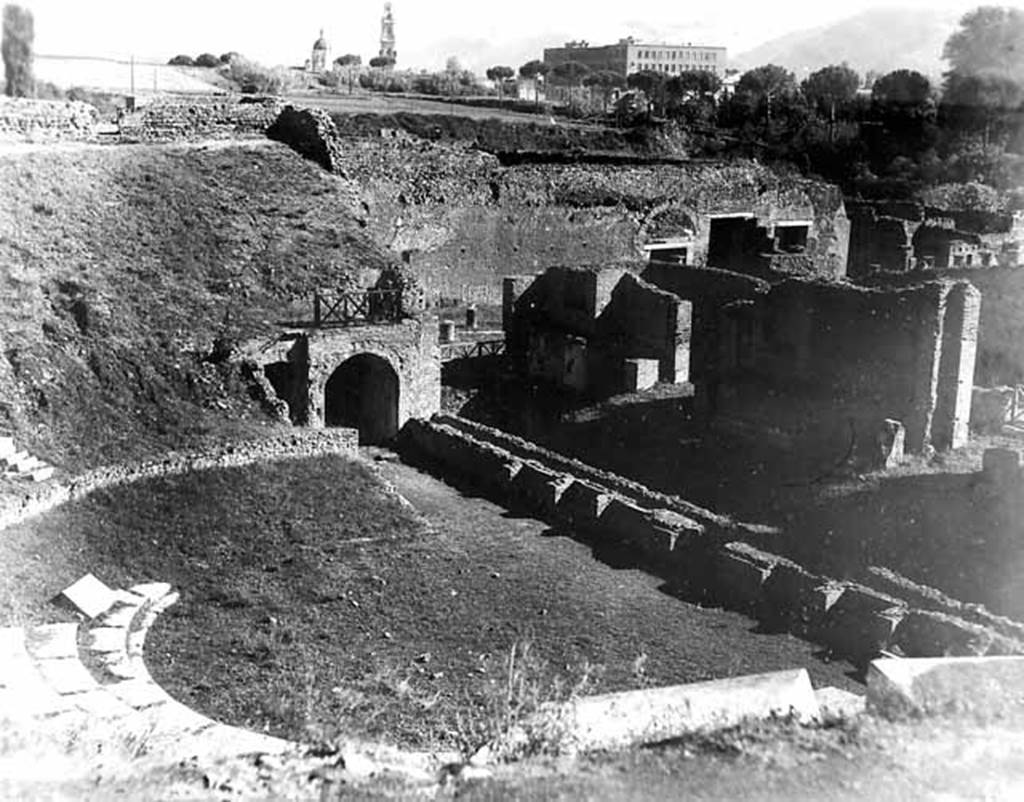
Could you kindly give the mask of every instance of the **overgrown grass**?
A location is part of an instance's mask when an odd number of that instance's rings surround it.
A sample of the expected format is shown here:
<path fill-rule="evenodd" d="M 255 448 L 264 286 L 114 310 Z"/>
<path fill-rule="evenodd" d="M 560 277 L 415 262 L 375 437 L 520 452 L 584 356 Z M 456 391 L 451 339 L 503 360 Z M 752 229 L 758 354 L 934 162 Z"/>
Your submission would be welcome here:
<path fill-rule="evenodd" d="M 230 437 L 265 420 L 236 371 L 209 363 L 215 339 L 236 342 L 275 335 L 279 319 L 306 316 L 313 288 L 334 285 L 346 273 L 385 265 L 385 257 L 353 220 L 349 197 L 337 180 L 280 144 L 255 145 L 86 147 L 0 155 L 0 318 L 0 427 L 13 429 L 23 444 L 58 465 L 74 469 L 154 454 L 223 433 Z"/>

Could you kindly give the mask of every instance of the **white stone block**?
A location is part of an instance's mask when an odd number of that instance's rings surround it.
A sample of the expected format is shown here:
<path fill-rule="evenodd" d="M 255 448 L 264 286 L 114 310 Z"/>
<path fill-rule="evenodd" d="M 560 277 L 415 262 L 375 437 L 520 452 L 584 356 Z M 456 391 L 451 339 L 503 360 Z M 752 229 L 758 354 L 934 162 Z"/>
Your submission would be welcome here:
<path fill-rule="evenodd" d="M 826 722 L 852 718 L 858 716 L 866 710 L 866 697 L 834 687 L 825 687 L 815 690 L 815 694 L 819 707 L 819 720 Z"/>
<path fill-rule="evenodd" d="M 867 677 L 868 688 L 867 701 L 869 709 L 885 715 L 927 714 L 970 711 L 974 715 L 1001 714 L 1008 706 L 1024 704 L 1024 657 L 1017 656 L 999 657 L 953 657 L 886 659 L 875 660 L 870 664 Z"/>
<path fill-rule="evenodd" d="M 563 704 L 546 706 L 524 726 L 524 733 L 529 740 L 544 739 L 555 751 L 570 752 L 621 749 L 678 738 L 692 732 L 730 727 L 746 719 L 793 715 L 806 722 L 818 717 L 819 707 L 806 669 L 784 671 L 690 684 L 585 697 Z M 494 750 L 500 755 L 503 746 Z"/>
<path fill-rule="evenodd" d="M 0 439 L 0 459 L 5 459 L 16 452 L 14 437 L 2 436 Z"/>
<path fill-rule="evenodd" d="M 61 592 L 60 596 L 64 598 L 89 619 L 95 618 L 110 609 L 117 599 L 114 591 L 90 573 L 85 575 Z"/>

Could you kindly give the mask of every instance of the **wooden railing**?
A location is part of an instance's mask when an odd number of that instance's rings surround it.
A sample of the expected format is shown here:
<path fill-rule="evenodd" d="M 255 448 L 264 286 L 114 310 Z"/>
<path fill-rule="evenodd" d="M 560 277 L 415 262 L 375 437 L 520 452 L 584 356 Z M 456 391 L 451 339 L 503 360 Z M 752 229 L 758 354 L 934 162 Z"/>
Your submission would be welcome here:
<path fill-rule="evenodd" d="M 1011 406 L 1009 420 L 1010 423 L 1020 423 L 1024 418 L 1024 385 L 1013 385 L 1013 393 L 1011 401 Z"/>
<path fill-rule="evenodd" d="M 497 339 L 449 343 L 441 345 L 441 353 L 442 363 L 456 359 L 495 356 L 505 354 L 505 339 Z"/>
<path fill-rule="evenodd" d="M 368 289 L 370 290 L 346 291 L 334 293 L 318 291 L 314 294 L 313 305 L 314 327 L 337 326 L 347 326 L 362 323 L 373 323 L 396 322 L 402 320 L 402 290 L 382 290 Z"/>

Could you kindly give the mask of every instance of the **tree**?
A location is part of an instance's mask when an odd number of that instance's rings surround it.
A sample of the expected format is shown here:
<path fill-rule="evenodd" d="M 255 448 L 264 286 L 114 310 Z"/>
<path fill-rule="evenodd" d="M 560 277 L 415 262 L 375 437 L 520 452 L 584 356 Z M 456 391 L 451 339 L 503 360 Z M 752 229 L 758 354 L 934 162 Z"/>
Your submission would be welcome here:
<path fill-rule="evenodd" d="M 588 75 L 591 70 L 587 65 L 577 61 L 568 61 L 555 66 L 551 71 L 551 76 L 558 81 L 566 84 L 569 89 L 569 97 L 570 105 L 572 105 L 574 98 L 573 89 L 581 84 L 582 79 Z"/>
<path fill-rule="evenodd" d="M 2 54 L 6 76 L 5 94 L 12 97 L 28 97 L 34 95 L 33 59 L 34 19 L 31 11 L 17 5 L 11 4 L 3 7 Z"/>
<path fill-rule="evenodd" d="M 628 75 L 627 84 L 629 88 L 642 91 L 657 112 L 658 107 L 663 107 L 664 93 L 664 88 L 668 77 L 663 72 L 652 70 L 645 70 Z"/>
<path fill-rule="evenodd" d="M 830 123 L 834 124 L 836 120 L 836 109 L 850 104 L 856 96 L 860 83 L 860 76 L 852 69 L 845 64 L 827 66 L 809 75 L 803 82 L 801 87 L 805 97 L 819 111 L 827 111 Z"/>
<path fill-rule="evenodd" d="M 217 67 L 221 63 L 218 57 L 211 53 L 203 53 L 196 57 L 194 62 L 196 67 L 204 67 L 208 68 Z"/>
<path fill-rule="evenodd" d="M 221 63 L 226 65 L 229 64 L 236 59 L 240 58 L 240 54 L 236 51 L 230 51 L 224 53 L 220 55 L 219 59 Z"/>
<path fill-rule="evenodd" d="M 601 93 L 603 106 L 606 110 L 610 101 L 611 94 L 614 89 L 620 89 L 626 86 L 626 79 L 618 72 L 610 70 L 602 70 L 586 76 L 583 80 L 583 84 L 592 89 L 596 89 Z"/>
<path fill-rule="evenodd" d="M 736 86 L 736 96 L 750 108 L 755 109 L 762 105 L 765 109 L 765 119 L 770 123 L 773 106 L 791 101 L 796 97 L 798 90 L 794 74 L 777 65 L 767 64 L 750 70 L 742 74 Z"/>
<path fill-rule="evenodd" d="M 514 71 L 511 67 L 499 65 L 489 68 L 486 72 L 486 77 L 497 85 L 499 93 L 499 97 L 503 96 L 504 83 L 515 75 Z"/>
<path fill-rule="evenodd" d="M 883 107 L 908 110 L 922 107 L 931 99 L 932 89 L 929 79 L 919 72 L 907 69 L 900 69 L 883 75 L 876 80 L 871 89 L 873 102 Z"/>
<path fill-rule="evenodd" d="M 944 46 L 943 58 L 949 61 L 951 69 L 947 76 L 956 75 L 963 76 L 968 75 L 997 77 L 1024 84 L 1024 11 L 1015 8 L 982 6 L 964 15 L 960 21 L 960 28 L 949 37 Z"/>
<path fill-rule="evenodd" d="M 169 60 L 168 64 L 172 66 L 194 66 L 195 63 L 192 57 L 184 54 L 179 54 Z"/>
<path fill-rule="evenodd" d="M 369 64 L 370 68 L 383 69 L 389 69 L 394 66 L 395 60 L 392 58 L 384 56 L 377 56 L 370 59 Z"/>
<path fill-rule="evenodd" d="M 539 102 L 539 84 L 549 72 L 549 66 L 542 61 L 538 60 L 532 60 L 521 65 L 519 69 L 519 75 L 522 79 L 532 81 L 534 86 L 535 103 Z"/>
<path fill-rule="evenodd" d="M 706 124 L 712 122 L 715 112 L 715 97 L 722 87 L 721 79 L 713 72 L 690 70 L 671 77 L 665 84 L 664 89 L 671 115 L 684 118 L 689 124 Z"/>
<path fill-rule="evenodd" d="M 353 92 L 354 77 L 359 68 L 362 64 L 362 59 L 359 55 L 353 54 L 345 54 L 335 59 L 333 63 L 336 69 L 346 71 L 349 94 Z"/>
<path fill-rule="evenodd" d="M 944 117 L 955 126 L 982 133 L 982 142 L 987 145 L 993 132 L 1013 126 L 1013 114 L 1019 110 L 1024 93 L 1024 10 L 992 6 L 982 6 L 962 16 L 959 27 L 944 44 L 943 56 L 950 64 L 951 69 L 945 74 L 943 101 Z"/>

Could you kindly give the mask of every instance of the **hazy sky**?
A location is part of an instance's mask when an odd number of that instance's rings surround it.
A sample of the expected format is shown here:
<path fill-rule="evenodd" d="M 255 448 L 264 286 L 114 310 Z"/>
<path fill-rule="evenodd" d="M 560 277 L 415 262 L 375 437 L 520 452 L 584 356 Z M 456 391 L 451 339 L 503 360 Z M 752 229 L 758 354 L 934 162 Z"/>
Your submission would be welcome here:
<path fill-rule="evenodd" d="M 877 6 L 966 10 L 981 3 L 975 0 L 846 0 L 836 3 L 795 0 L 719 0 L 687 3 L 676 0 L 646 0 L 570 2 L 554 0 L 515 0 L 505 3 L 466 0 L 394 0 L 393 5 L 401 66 L 437 68 L 452 54 L 475 69 L 503 62 L 516 66 L 529 58 L 540 56 L 543 45 L 557 45 L 570 38 L 604 44 L 632 34 L 646 40 L 722 44 L 734 55 L 781 34 L 831 22 Z M 304 0 L 228 2 L 201 0 L 19 0 L 34 12 L 36 23 L 36 52 L 44 54 L 127 56 L 165 60 L 176 53 L 223 52 L 233 49 L 267 64 L 302 64 L 322 26 L 334 56 L 353 51 L 367 59 L 376 54 L 383 3 L 377 0 Z"/>

